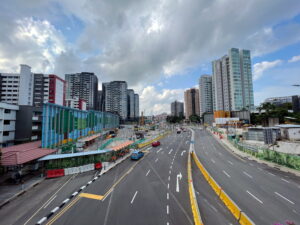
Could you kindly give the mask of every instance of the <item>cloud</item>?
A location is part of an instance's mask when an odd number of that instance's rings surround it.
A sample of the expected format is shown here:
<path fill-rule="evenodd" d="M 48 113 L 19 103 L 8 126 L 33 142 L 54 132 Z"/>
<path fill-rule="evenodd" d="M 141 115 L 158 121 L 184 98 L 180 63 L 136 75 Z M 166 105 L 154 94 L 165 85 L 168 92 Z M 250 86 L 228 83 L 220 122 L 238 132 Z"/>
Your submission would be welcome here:
<path fill-rule="evenodd" d="M 290 60 L 289 58 L 288 62 L 291 63 L 295 62 L 300 61 L 300 55 L 296 56 L 293 56 Z"/>
<path fill-rule="evenodd" d="M 58 30 L 46 20 L 36 20 L 31 17 L 25 18 L 11 21 L 6 25 L 4 25 L 4 21 L 0 22 L 0 26 L 5 34 L 0 36 L 0 56 L 2 60 L 0 60 L 0 67 L 1 71 L 9 72 L 14 71 L 14 72 L 19 70 L 19 64 L 29 64 L 35 72 L 41 72 L 48 73 L 53 72 L 55 67 L 56 57 L 66 50 L 64 38 Z"/>
<path fill-rule="evenodd" d="M 280 60 L 276 60 L 274 61 L 265 61 L 258 63 L 254 64 L 253 66 L 254 70 L 253 75 L 253 80 L 256 80 L 260 78 L 266 70 L 268 70 L 279 65 L 284 61 Z"/>
<path fill-rule="evenodd" d="M 153 86 L 148 86 L 143 89 L 141 96 L 140 94 L 140 100 L 141 106 L 140 111 L 144 111 L 145 110 L 146 115 L 155 115 L 160 114 L 164 112 L 170 113 L 170 106 L 171 102 L 176 101 L 174 100 L 183 101 L 183 99 L 184 89 L 164 89 L 160 92 Z"/>

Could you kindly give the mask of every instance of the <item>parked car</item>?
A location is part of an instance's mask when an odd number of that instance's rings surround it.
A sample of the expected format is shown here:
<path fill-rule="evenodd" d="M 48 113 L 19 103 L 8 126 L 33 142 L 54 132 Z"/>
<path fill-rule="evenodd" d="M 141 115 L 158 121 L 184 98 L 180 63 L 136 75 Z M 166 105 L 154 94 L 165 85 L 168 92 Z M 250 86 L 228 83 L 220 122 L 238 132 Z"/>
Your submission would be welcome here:
<path fill-rule="evenodd" d="M 152 147 L 156 147 L 160 145 L 161 143 L 158 141 L 156 141 L 152 143 Z"/>
<path fill-rule="evenodd" d="M 178 129 L 177 132 L 177 134 L 180 134 L 181 132 L 182 131 Z"/>
<path fill-rule="evenodd" d="M 144 152 L 138 150 L 134 150 L 131 155 L 131 160 L 138 160 L 144 156 Z"/>

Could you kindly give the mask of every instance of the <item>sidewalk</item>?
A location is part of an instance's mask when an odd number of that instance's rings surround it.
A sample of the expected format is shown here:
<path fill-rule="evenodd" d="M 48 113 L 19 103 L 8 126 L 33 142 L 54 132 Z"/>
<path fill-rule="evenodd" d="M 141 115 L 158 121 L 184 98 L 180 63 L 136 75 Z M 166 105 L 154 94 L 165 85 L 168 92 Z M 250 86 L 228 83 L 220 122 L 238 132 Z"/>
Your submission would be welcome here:
<path fill-rule="evenodd" d="M 23 184 L 1 184 L 0 187 L 0 208 L 14 199 L 19 196 L 23 194 L 30 189 L 35 186 L 42 182 L 45 178 L 43 177 L 35 177 L 25 181 Z"/>

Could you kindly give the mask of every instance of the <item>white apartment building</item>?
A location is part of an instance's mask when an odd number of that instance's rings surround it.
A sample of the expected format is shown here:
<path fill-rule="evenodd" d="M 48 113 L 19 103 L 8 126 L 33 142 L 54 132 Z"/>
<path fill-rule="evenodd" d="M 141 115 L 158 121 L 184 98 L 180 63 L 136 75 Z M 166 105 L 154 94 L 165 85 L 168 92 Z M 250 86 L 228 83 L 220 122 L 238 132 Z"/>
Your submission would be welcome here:
<path fill-rule="evenodd" d="M 0 148 L 9 146 L 13 144 L 15 137 L 16 115 L 16 113 L 19 108 L 18 106 L 10 104 L 0 102 Z"/>

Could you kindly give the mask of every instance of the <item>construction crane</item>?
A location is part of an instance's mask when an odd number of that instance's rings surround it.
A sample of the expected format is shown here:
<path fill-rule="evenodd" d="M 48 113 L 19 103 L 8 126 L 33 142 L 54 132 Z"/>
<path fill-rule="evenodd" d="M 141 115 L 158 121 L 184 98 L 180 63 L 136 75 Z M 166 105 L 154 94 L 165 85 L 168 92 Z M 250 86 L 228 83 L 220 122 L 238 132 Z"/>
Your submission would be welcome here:
<path fill-rule="evenodd" d="M 294 84 L 291 86 L 300 87 L 300 84 Z"/>

